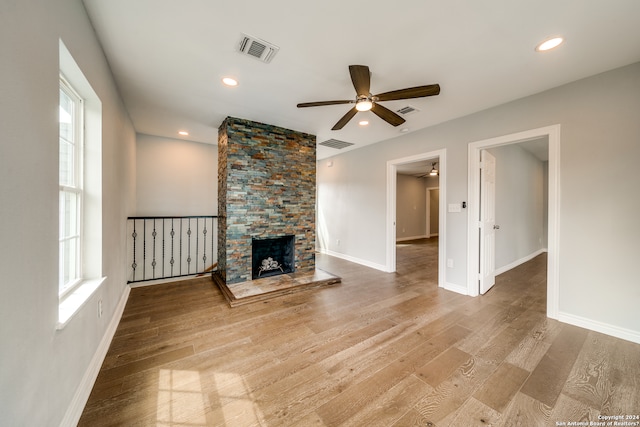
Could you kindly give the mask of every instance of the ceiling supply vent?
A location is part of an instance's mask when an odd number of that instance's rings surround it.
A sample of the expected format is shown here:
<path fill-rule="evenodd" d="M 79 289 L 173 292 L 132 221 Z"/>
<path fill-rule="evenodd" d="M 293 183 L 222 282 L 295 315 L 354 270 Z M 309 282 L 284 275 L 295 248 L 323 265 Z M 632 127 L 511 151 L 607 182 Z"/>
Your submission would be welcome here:
<path fill-rule="evenodd" d="M 419 111 L 421 111 L 412 106 L 408 105 L 396 111 L 398 113 L 406 116 L 407 115 L 412 114 Z"/>
<path fill-rule="evenodd" d="M 342 149 L 350 146 L 355 144 L 347 142 L 334 139 L 330 139 L 323 142 L 319 143 L 319 145 L 337 149 Z"/>
<path fill-rule="evenodd" d="M 263 40 L 242 33 L 242 37 L 238 46 L 238 51 L 243 54 L 247 55 L 266 63 L 270 63 L 279 50 L 279 47 Z"/>

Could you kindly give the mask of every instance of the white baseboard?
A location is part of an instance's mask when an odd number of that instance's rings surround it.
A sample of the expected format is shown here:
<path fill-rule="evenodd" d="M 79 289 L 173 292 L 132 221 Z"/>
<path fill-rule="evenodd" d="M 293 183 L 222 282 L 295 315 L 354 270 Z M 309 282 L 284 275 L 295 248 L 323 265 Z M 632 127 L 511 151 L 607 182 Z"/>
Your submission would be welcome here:
<path fill-rule="evenodd" d="M 418 236 L 413 236 L 400 238 L 396 238 L 396 242 L 400 242 L 414 240 L 428 238 L 430 237 L 427 235 L 420 235 Z"/>
<path fill-rule="evenodd" d="M 496 276 L 504 273 L 516 267 L 529 261 L 539 255 L 548 251 L 544 248 L 536 251 L 524 257 L 502 267 L 495 269 L 495 274 Z"/>
<path fill-rule="evenodd" d="M 618 338 L 640 344 L 640 332 L 623 328 L 605 323 L 563 312 L 559 312 L 557 320 L 566 323 Z"/>
<path fill-rule="evenodd" d="M 129 286 L 132 288 L 144 287 L 175 282 L 179 281 L 190 280 L 206 276 L 199 276 L 194 274 L 194 275 L 185 276 L 162 279 L 149 280 L 129 283 Z M 211 272 L 205 273 L 205 275 L 211 276 Z"/>
<path fill-rule="evenodd" d="M 459 285 L 446 282 L 445 282 L 442 287 L 443 289 L 458 293 L 464 295 L 468 295 L 468 290 L 466 286 Z"/>
<path fill-rule="evenodd" d="M 344 254 L 336 252 L 326 249 L 320 249 L 319 252 L 328 255 L 365 266 L 368 267 L 385 272 L 387 272 L 385 265 L 375 263 L 365 260 L 354 257 Z"/>
<path fill-rule="evenodd" d="M 126 285 L 124 291 L 117 306 L 113 316 L 95 353 L 69 406 L 60 424 L 61 427 L 71 427 L 77 425 L 94 385 L 114 335 L 123 313 L 131 288 Z"/>

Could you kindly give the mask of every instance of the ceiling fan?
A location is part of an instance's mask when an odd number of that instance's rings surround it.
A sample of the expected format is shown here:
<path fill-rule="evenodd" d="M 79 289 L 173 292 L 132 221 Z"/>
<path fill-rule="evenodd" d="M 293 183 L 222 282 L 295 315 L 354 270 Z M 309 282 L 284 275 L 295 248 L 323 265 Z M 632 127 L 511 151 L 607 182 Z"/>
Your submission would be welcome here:
<path fill-rule="evenodd" d="M 350 65 L 349 70 L 353 85 L 356 91 L 356 98 L 349 100 L 340 100 L 303 103 L 297 104 L 298 108 L 343 104 L 355 104 L 355 106 L 350 110 L 333 126 L 332 130 L 340 130 L 355 116 L 358 111 L 371 111 L 378 116 L 393 126 L 398 126 L 406 121 L 394 112 L 378 103 L 382 101 L 389 101 L 416 98 L 439 95 L 440 90 L 440 86 L 436 84 L 420 86 L 392 91 L 374 95 L 370 94 L 370 72 L 368 66 L 360 65 Z"/>

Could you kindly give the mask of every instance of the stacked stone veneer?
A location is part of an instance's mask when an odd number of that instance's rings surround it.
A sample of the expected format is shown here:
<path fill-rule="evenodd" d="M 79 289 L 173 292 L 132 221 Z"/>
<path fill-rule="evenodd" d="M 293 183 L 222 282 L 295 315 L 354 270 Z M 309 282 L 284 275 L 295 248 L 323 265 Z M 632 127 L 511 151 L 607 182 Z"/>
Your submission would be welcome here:
<path fill-rule="evenodd" d="M 250 281 L 252 276 L 251 247 L 253 238 L 269 238 L 295 235 L 295 268 L 297 272 L 315 270 L 316 136 L 278 127 L 237 118 L 227 117 L 219 128 L 218 143 L 218 193 L 219 197 L 218 242 L 218 275 L 227 284 Z"/>

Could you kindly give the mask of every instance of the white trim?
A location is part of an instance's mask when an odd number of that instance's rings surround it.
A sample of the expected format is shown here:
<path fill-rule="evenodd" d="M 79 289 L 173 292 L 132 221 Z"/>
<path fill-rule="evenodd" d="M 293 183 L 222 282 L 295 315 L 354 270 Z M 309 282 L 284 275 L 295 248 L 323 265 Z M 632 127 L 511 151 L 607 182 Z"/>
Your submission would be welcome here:
<path fill-rule="evenodd" d="M 396 239 L 396 242 L 400 242 L 413 240 L 429 238 L 429 236 L 428 234 L 424 234 L 426 235 L 414 236 L 399 238 Z"/>
<path fill-rule="evenodd" d="M 100 277 L 102 278 L 83 280 L 78 283 L 71 292 L 65 295 L 63 299 L 59 300 L 58 313 L 58 322 L 56 326 L 56 329 L 60 330 L 64 328 L 86 303 L 90 298 L 103 283 L 106 279 L 106 277 Z"/>
<path fill-rule="evenodd" d="M 126 285 L 124 291 L 116 308 L 114 314 L 92 359 L 82 379 L 60 424 L 61 427 L 76 426 L 78 423 L 96 380 L 102 365 L 125 308 L 131 288 Z"/>
<path fill-rule="evenodd" d="M 549 126 L 469 143 L 468 148 L 468 162 L 469 166 L 468 183 L 469 200 L 467 262 L 467 286 L 469 295 L 475 296 L 479 294 L 477 274 L 478 242 L 477 224 L 479 216 L 479 180 L 480 150 L 486 148 L 507 145 L 547 136 L 548 140 L 549 163 L 548 196 L 548 244 L 547 277 L 547 317 L 557 319 L 559 310 L 559 223 L 560 201 L 560 124 Z"/>
<path fill-rule="evenodd" d="M 495 275 L 497 276 L 506 272 L 514 268 L 531 260 L 541 254 L 547 252 L 547 248 L 543 248 L 536 251 L 519 259 L 499 268 L 495 268 Z"/>
<path fill-rule="evenodd" d="M 625 340 L 639 344 L 640 344 L 640 333 L 636 331 L 601 322 L 567 313 L 559 312 L 557 319 L 562 322 L 594 331 Z"/>
<path fill-rule="evenodd" d="M 447 281 L 442 287 L 443 289 L 454 292 L 464 295 L 468 295 L 468 290 L 466 286 L 449 283 Z"/>
<path fill-rule="evenodd" d="M 197 274 L 190 275 L 186 276 L 174 277 L 162 279 L 149 280 L 129 283 L 130 288 L 135 288 L 151 286 L 163 284 L 176 282 L 186 280 L 198 279 L 204 277 L 207 275 L 211 275 L 211 272 L 206 272 L 201 276 Z"/>
<path fill-rule="evenodd" d="M 438 264 L 438 286 L 444 288 L 446 284 L 446 180 L 446 170 L 447 166 L 446 157 L 446 148 L 434 151 L 387 161 L 387 198 L 386 221 L 386 263 L 384 271 L 389 272 L 396 272 L 396 209 L 397 175 L 397 166 L 424 160 L 428 160 L 438 158 L 439 166 L 439 187 L 440 191 L 439 206 L 439 228 L 438 235 L 443 237 L 439 239 Z"/>
<path fill-rule="evenodd" d="M 358 258 L 348 255 L 329 250 L 330 249 L 320 249 L 320 253 L 324 254 L 338 258 L 368 267 L 385 272 L 386 272 L 386 266 L 381 264 L 374 263 L 370 261 Z"/>

